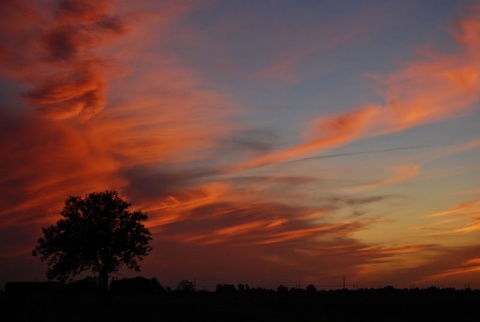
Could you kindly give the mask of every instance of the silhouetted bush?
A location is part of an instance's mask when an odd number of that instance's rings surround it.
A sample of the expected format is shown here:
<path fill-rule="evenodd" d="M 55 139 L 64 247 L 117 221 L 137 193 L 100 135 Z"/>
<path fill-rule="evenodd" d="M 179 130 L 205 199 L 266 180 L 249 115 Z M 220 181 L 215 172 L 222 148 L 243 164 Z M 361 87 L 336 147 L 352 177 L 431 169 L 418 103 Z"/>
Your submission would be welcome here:
<path fill-rule="evenodd" d="M 59 286 L 59 283 L 53 282 L 7 282 L 5 285 L 5 291 L 8 296 L 12 295 L 13 296 L 20 296 L 41 295 L 45 295 L 50 293 L 54 288 Z"/>
<path fill-rule="evenodd" d="M 282 284 L 277 287 L 277 292 L 281 294 L 289 293 L 288 292 L 288 287 L 287 287 Z"/>
<path fill-rule="evenodd" d="M 101 290 L 97 279 L 93 277 L 86 277 L 84 279 L 72 282 L 64 285 L 55 292 L 56 294 L 75 295 L 95 295 L 99 294 Z"/>
<path fill-rule="evenodd" d="M 317 291 L 316 287 L 312 284 L 310 284 L 306 287 L 306 291 L 309 293 L 315 293 Z"/>
<path fill-rule="evenodd" d="M 141 277 L 137 277 L 133 278 L 125 278 L 118 280 L 113 280 L 110 285 L 110 290 L 112 294 L 117 295 L 147 295 L 160 294 L 165 292 L 165 289 L 161 285 L 156 278 L 148 279 Z"/>
<path fill-rule="evenodd" d="M 239 322 L 300 321 L 304 322 L 315 321 L 383 321 L 440 321 L 473 322 L 480 321 L 480 291 L 431 288 L 425 289 L 398 289 L 391 287 L 375 289 L 341 290 L 317 290 L 314 294 L 309 286 L 305 289 L 295 288 L 289 289 L 282 285 L 278 288 L 281 293 L 265 288 L 248 288 L 244 286 L 242 292 L 227 284 L 219 284 L 216 292 L 201 291 L 192 293 L 195 285 L 186 279 L 179 284 L 179 291 L 165 292 L 160 295 L 135 293 L 146 285 L 160 285 L 156 279 L 135 278 L 119 280 L 112 284 L 112 292 L 119 289 L 120 293 L 133 296 L 118 296 L 118 293 L 112 294 L 112 301 L 105 305 L 95 296 L 64 297 L 49 293 L 45 296 L 28 296 L 0 298 L 0 321 L 111 321 L 226 321 Z M 70 283 L 75 286 L 87 284 L 88 280 Z M 225 296 L 223 292 L 234 292 L 232 296 Z"/>
<path fill-rule="evenodd" d="M 216 293 L 221 294 L 233 294 L 237 292 L 237 291 L 234 285 L 230 284 L 218 284 L 216 287 Z"/>
<path fill-rule="evenodd" d="M 183 280 L 178 284 L 177 289 L 177 291 L 185 293 L 193 293 L 196 291 L 196 287 L 194 283 L 188 280 Z"/>
<path fill-rule="evenodd" d="M 246 292 L 244 291 L 248 290 L 248 283 L 247 285 L 243 284 L 238 284 L 238 291 L 241 292 Z"/>

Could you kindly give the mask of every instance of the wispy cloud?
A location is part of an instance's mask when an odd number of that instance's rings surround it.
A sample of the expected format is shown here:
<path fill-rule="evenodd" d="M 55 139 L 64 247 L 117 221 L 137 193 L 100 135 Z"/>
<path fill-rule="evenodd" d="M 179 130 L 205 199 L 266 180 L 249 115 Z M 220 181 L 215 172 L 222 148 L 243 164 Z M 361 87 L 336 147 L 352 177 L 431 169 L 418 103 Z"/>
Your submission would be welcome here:
<path fill-rule="evenodd" d="M 366 133 L 369 128 L 373 125 L 376 115 L 380 113 L 380 109 L 372 106 L 358 109 L 342 115 L 337 115 L 329 117 L 322 117 L 314 121 L 314 131 L 313 138 L 306 142 L 293 147 L 282 150 L 276 151 L 243 164 L 233 167 L 232 170 L 238 170 L 264 166 L 304 155 L 329 149 L 351 141 Z"/>
<path fill-rule="evenodd" d="M 336 48 L 346 44 L 356 37 L 361 32 L 358 30 L 345 35 L 339 35 L 334 39 L 318 39 L 314 42 L 310 43 L 309 46 L 301 48 L 296 48 L 294 52 L 286 55 L 282 52 L 282 56 L 267 66 L 256 73 L 255 78 L 260 79 L 267 79 L 275 83 L 294 83 L 299 81 L 300 74 L 297 70 L 302 63 L 310 56 L 317 55 L 334 50 Z"/>
<path fill-rule="evenodd" d="M 441 218 L 429 223 L 427 227 L 430 229 L 442 229 L 443 233 L 457 234 L 462 233 L 470 233 L 480 229 L 480 198 L 468 200 L 454 205 L 448 209 L 428 215 L 429 218 Z"/>
<path fill-rule="evenodd" d="M 466 273 L 480 271 L 480 258 L 472 258 L 462 263 L 457 267 L 456 268 L 448 269 L 444 271 L 427 277 L 424 281 L 433 280 L 454 275 L 464 274 Z"/>
<path fill-rule="evenodd" d="M 186 69 L 172 66 L 170 58 L 144 54 L 145 47 L 138 46 L 138 29 L 148 26 L 158 26 L 148 31 L 154 33 L 167 26 L 162 14 L 168 15 L 181 9 L 174 8 L 161 13 L 151 11 L 143 23 L 131 18 L 136 24 L 127 26 L 124 19 L 111 14 L 113 4 L 107 1 L 58 1 L 43 9 L 29 3 L 1 7 L 13 19 L 23 11 L 28 15 L 18 26 L 14 23 L 0 34 L 6 39 L 13 34 L 26 41 L 8 41 L 2 44 L 8 49 L 1 58 L 9 76 L 30 87 L 23 98 L 46 118 L 25 109 L 16 108 L 20 103 L 9 106 L 2 103 L 0 150 L 4 156 L 1 163 L 6 175 L 2 176 L 0 188 L 3 195 L 10 196 L 2 209 L 1 216 L 2 227 L 16 223 L 49 222 L 68 194 L 77 194 L 113 188 L 128 193 L 142 206 L 145 199 L 135 192 L 139 182 L 149 176 L 164 179 L 165 172 L 153 170 L 152 164 L 172 161 L 187 163 L 209 158 L 207 150 L 213 148 L 224 134 L 236 128 L 227 122 L 227 100 L 211 91 L 199 89 L 199 80 Z M 121 104 L 110 102 L 108 109 L 103 109 L 107 82 L 112 75 L 119 78 L 115 84 Z M 107 56 L 98 47 L 111 43 L 113 38 L 124 35 L 126 28 L 133 34 L 119 42 L 119 52 L 107 62 Z M 164 195 L 153 183 L 150 187 L 145 186 L 137 191 L 158 193 L 157 205 L 148 208 L 160 208 Z M 138 66 L 149 66 L 147 73 L 126 72 L 121 66 L 131 66 L 134 60 Z M 171 173 L 168 182 L 160 182 L 165 192 L 176 183 Z M 183 178 L 194 178 L 199 175 L 186 171 L 177 181 Z M 46 22 L 39 31 L 33 27 L 39 20 Z M 32 56 L 15 55 L 31 51 Z M 123 55 L 125 46 L 129 48 L 128 54 Z M 31 209 L 41 209 L 41 215 Z"/>
<path fill-rule="evenodd" d="M 36 7 L 32 4 L 23 6 L 15 5 L 10 8 L 14 14 L 3 16 L 7 19 L 22 19 L 24 24 L 23 28 L 10 27 L 2 32 L 4 38 L 14 35 L 24 41 L 7 42 L 1 64 L 7 67 L 11 74 L 28 84 L 30 88 L 23 96 L 28 103 L 34 105 L 43 113 L 54 118 L 66 119 L 80 115 L 84 118 L 89 118 L 97 113 L 105 106 L 107 79 L 105 74 L 108 67 L 106 59 L 92 50 L 98 45 L 110 42 L 114 38 L 125 34 L 127 28 L 123 19 L 117 16 L 108 15 L 108 10 L 111 5 L 111 1 L 71 1 L 66 0 L 53 2 L 45 8 Z M 30 14 L 24 16 L 14 11 L 24 10 Z M 37 24 L 29 19 L 31 15 L 38 19 Z M 17 55 L 20 51 L 29 53 L 28 57 L 24 54 Z M 51 13 L 45 16 L 45 12 Z M 43 27 L 34 28 L 39 25 Z"/>
<path fill-rule="evenodd" d="M 359 186 L 360 189 L 374 188 L 397 183 L 410 179 L 418 175 L 420 171 L 420 165 L 416 164 L 408 164 L 404 165 L 398 166 L 393 169 L 393 175 L 388 178 Z"/>
<path fill-rule="evenodd" d="M 1 179 L 0 190 L 3 196 L 9 196 L 2 200 L 3 205 L 0 216 L 3 227 L 15 223 L 19 224 L 38 221 L 43 222 L 51 220 L 48 213 L 58 209 L 63 201 L 69 193 L 75 194 L 90 190 L 102 190 L 108 186 L 119 187 L 123 185 L 122 180 L 114 173 L 121 167 L 105 146 L 106 142 L 95 141 L 84 127 L 74 123 L 64 123 L 42 118 L 38 118 L 29 114 L 21 115 L 6 112 L 1 114 L 0 145 L 3 157 L 1 161 L 1 165 L 5 172 Z M 43 215 L 39 216 L 39 208 Z"/>
<path fill-rule="evenodd" d="M 232 168 L 238 170 L 264 166 L 294 158 L 305 157 L 312 153 L 318 153 L 359 139 L 399 132 L 417 126 L 466 115 L 472 112 L 472 104 L 480 98 L 480 69 L 478 65 L 479 50 L 478 41 L 478 25 L 474 22 L 477 17 L 473 15 L 472 17 L 461 21 L 459 25 L 460 32 L 456 39 L 461 47 L 459 53 L 451 55 L 431 53 L 426 57 L 422 57 L 387 76 L 374 76 L 383 89 L 385 104 L 381 105 L 374 104 L 357 108 L 339 115 L 321 116 L 313 121 L 307 138 L 296 146 L 272 152 Z"/>
<path fill-rule="evenodd" d="M 462 202 L 453 206 L 449 209 L 444 211 L 438 212 L 428 215 L 428 217 L 434 217 L 452 215 L 467 215 L 476 213 L 479 209 L 480 205 L 480 199 L 473 199 L 463 202 Z"/>
<path fill-rule="evenodd" d="M 455 281 L 461 281 L 463 285 L 476 281 L 470 279 L 478 274 L 477 273 L 480 269 L 480 261 L 478 257 L 478 246 L 471 246 L 469 247 L 445 248 L 433 258 L 431 262 L 423 266 L 418 267 L 418 272 L 422 272 L 418 278 L 418 282 L 426 284 L 429 283 L 435 284 L 442 283 L 455 283 Z M 474 288 L 479 287 L 475 283 Z"/>

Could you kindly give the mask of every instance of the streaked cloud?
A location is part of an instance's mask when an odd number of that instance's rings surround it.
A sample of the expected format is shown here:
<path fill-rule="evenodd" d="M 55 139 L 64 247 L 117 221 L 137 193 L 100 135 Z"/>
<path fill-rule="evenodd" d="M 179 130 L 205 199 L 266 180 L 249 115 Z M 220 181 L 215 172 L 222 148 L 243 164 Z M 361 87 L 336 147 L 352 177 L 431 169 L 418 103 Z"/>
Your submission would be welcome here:
<path fill-rule="evenodd" d="M 441 218 L 427 224 L 429 229 L 443 229 L 443 233 L 456 234 L 470 233 L 480 229 L 480 199 L 471 199 L 452 206 L 449 209 L 428 215 L 429 218 Z"/>
<path fill-rule="evenodd" d="M 388 178 L 363 185 L 358 187 L 362 189 L 367 188 L 374 188 L 392 184 L 398 183 L 412 178 L 418 175 L 420 171 L 420 166 L 417 164 L 407 164 L 405 165 L 398 166 L 393 169 L 393 174 Z"/>
<path fill-rule="evenodd" d="M 314 153 L 318 153 L 330 149 L 364 138 L 404 131 L 410 128 L 439 121 L 450 118 L 455 118 L 472 112 L 471 104 L 479 100 L 480 94 L 480 70 L 478 64 L 478 57 L 477 34 L 480 33 L 473 17 L 460 23 L 460 36 L 456 37 L 462 48 L 457 55 L 448 55 L 430 52 L 428 56 L 421 57 L 389 75 L 385 76 L 373 76 L 383 89 L 385 105 L 373 105 L 359 107 L 342 114 L 316 118 L 312 124 L 307 139 L 295 146 L 288 148 L 271 152 L 265 155 L 234 167 L 235 170 L 263 166 Z"/>
<path fill-rule="evenodd" d="M 23 95 L 25 100 L 50 117 L 64 119 L 79 116 L 90 118 L 104 108 L 107 83 L 106 71 L 108 67 L 106 59 L 92 50 L 98 45 L 111 42 L 112 38 L 125 34 L 127 28 L 124 21 L 119 16 L 109 16 L 107 13 L 112 1 L 63 1 L 50 2 L 45 9 L 33 3 L 10 6 L 9 11 L 29 12 L 29 16 L 16 13 L 5 15 L 6 19 L 22 19 L 24 25 L 20 29 L 13 23 L 6 23 L 7 27 L 2 33 L 4 38 L 14 35 L 24 41 L 7 42 L 2 64 L 14 75 L 30 87 Z M 37 17 L 42 28 L 35 28 L 35 21 L 30 20 L 30 16 Z M 24 54 L 17 55 L 20 51 L 29 52 L 28 56 Z"/>

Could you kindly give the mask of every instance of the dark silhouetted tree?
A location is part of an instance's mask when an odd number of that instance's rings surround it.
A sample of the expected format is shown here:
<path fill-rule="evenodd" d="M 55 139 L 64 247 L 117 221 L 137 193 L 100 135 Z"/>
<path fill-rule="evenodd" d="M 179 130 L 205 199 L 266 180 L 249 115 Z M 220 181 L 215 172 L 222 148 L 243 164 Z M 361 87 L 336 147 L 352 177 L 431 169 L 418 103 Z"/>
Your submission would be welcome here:
<path fill-rule="evenodd" d="M 310 284 L 306 287 L 306 291 L 310 293 L 315 293 L 317 291 L 316 287 L 312 284 Z"/>
<path fill-rule="evenodd" d="M 177 289 L 177 291 L 180 291 L 186 293 L 192 293 L 196 291 L 196 287 L 194 283 L 188 280 L 183 280 L 178 284 Z"/>
<path fill-rule="evenodd" d="M 141 223 L 149 218 L 140 211 L 129 211 L 131 204 L 127 202 L 114 191 L 108 191 L 90 193 L 83 198 L 76 196 L 71 196 L 65 201 L 65 205 L 61 213 L 62 218 L 55 224 L 42 229 L 44 237 L 38 239 L 37 247 L 32 251 L 34 256 L 41 255 L 40 259 L 48 262 L 47 276 L 49 280 L 57 280 L 61 282 L 71 279 L 82 271 L 91 270 L 98 275 L 102 291 L 107 291 L 110 274 L 117 272 L 120 267 L 124 265 L 129 269 L 140 271 L 139 261 L 152 250 L 148 243 L 151 239 L 149 230 Z"/>
<path fill-rule="evenodd" d="M 113 279 L 110 285 L 110 290 L 113 294 L 124 295 L 141 295 L 150 294 L 148 295 L 164 293 L 165 289 L 161 285 L 156 278 L 148 279 L 141 277 L 137 277 L 133 278 L 125 278 L 118 280 Z"/>
<path fill-rule="evenodd" d="M 234 285 L 232 284 L 218 284 L 216 287 L 216 293 L 219 294 L 233 294 L 237 292 L 237 291 Z"/>
<path fill-rule="evenodd" d="M 282 284 L 277 287 L 277 291 L 278 293 L 282 293 L 283 294 L 288 292 L 288 287 L 287 287 Z"/>

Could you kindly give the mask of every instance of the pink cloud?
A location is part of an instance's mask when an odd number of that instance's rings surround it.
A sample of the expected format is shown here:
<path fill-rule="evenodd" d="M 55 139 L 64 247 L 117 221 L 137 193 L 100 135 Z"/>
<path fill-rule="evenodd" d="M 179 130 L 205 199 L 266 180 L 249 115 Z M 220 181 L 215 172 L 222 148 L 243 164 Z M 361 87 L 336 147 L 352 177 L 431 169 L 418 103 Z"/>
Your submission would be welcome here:
<path fill-rule="evenodd" d="M 293 83 L 297 82 L 300 76 L 298 70 L 302 62 L 310 56 L 331 51 L 349 42 L 359 34 L 359 30 L 349 34 L 343 35 L 331 40 L 317 40 L 308 46 L 301 48 L 295 48 L 294 52 L 284 55 L 274 61 L 269 65 L 259 71 L 255 75 L 255 79 L 268 79 L 275 82 L 286 83 Z"/>
<path fill-rule="evenodd" d="M 301 156 L 309 153 L 320 152 L 346 143 L 354 140 L 361 136 L 366 134 L 368 130 L 375 126 L 377 121 L 377 116 L 381 111 L 377 106 L 366 106 L 341 115 L 336 115 L 328 117 L 321 117 L 313 122 L 314 131 L 313 138 L 305 142 L 293 147 L 271 153 L 248 162 L 232 168 L 234 170 L 244 169 L 254 167 L 263 166 Z"/>
<path fill-rule="evenodd" d="M 480 98 L 480 47 L 478 41 L 480 30 L 477 22 L 479 15 L 460 21 L 460 36 L 456 39 L 463 45 L 463 49 L 458 54 L 448 56 L 434 53 L 423 59 L 415 61 L 391 74 L 384 77 L 374 76 L 384 89 L 385 104 L 367 106 L 356 108 L 343 114 L 317 118 L 313 123 L 310 137 L 297 145 L 286 149 L 276 151 L 231 168 L 237 170 L 263 166 L 322 151 L 364 138 L 403 131 L 416 126 L 467 115 L 473 111 L 472 104 Z"/>
<path fill-rule="evenodd" d="M 412 178 L 417 176 L 420 171 L 420 165 L 416 164 L 408 164 L 404 165 L 398 166 L 393 169 L 393 175 L 386 179 L 377 181 L 367 184 L 358 187 L 362 189 L 367 188 L 374 188 L 393 184 L 405 181 Z"/>

